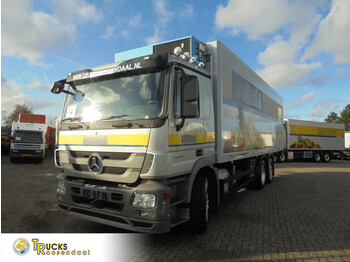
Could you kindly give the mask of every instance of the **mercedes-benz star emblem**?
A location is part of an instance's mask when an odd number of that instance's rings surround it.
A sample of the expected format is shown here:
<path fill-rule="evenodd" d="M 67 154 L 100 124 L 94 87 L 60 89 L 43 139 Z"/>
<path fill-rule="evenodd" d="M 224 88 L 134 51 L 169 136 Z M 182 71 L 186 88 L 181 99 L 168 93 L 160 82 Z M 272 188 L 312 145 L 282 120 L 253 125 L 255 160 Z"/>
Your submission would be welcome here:
<path fill-rule="evenodd" d="M 91 173 L 95 175 L 100 175 L 103 169 L 102 158 L 99 154 L 94 153 L 90 155 L 88 159 L 88 168 Z"/>

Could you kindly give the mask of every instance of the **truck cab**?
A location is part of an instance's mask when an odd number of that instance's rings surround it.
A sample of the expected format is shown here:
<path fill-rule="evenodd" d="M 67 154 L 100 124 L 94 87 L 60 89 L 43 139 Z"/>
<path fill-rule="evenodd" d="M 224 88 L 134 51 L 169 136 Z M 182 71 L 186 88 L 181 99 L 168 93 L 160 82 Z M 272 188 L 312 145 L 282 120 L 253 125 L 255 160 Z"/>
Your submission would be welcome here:
<path fill-rule="evenodd" d="M 45 136 L 46 124 L 26 123 L 14 122 L 12 126 L 12 133 L 10 153 L 10 158 L 13 163 L 16 160 L 30 159 L 42 162 L 45 155 Z"/>

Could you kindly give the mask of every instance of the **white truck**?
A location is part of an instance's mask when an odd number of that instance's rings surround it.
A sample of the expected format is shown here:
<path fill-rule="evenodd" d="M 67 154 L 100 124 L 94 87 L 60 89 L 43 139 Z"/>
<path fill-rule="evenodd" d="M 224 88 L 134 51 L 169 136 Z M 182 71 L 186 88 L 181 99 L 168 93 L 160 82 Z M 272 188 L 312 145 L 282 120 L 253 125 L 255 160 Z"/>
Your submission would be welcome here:
<path fill-rule="evenodd" d="M 344 125 L 342 124 L 329 123 L 290 119 L 286 119 L 285 122 L 287 142 L 288 158 L 296 160 L 308 159 L 317 162 L 329 162 L 333 153 L 344 151 Z"/>
<path fill-rule="evenodd" d="M 45 150 L 46 140 L 45 135 L 47 127 L 47 124 L 37 123 L 31 123 L 13 122 L 11 132 L 12 140 L 11 138 L 10 155 L 11 163 L 18 159 L 31 159 L 39 161 L 37 162 L 42 162 L 45 155 Z"/>
<path fill-rule="evenodd" d="M 66 93 L 61 120 L 59 126 L 58 148 L 55 152 L 56 163 L 63 171 L 57 178 L 57 197 L 60 210 L 78 217 L 138 232 L 163 233 L 178 225 L 188 222 L 192 230 L 203 233 L 207 227 L 210 214 L 217 213 L 219 204 L 225 192 L 236 190 L 250 185 L 262 189 L 266 183 L 271 183 L 274 175 L 274 163 L 272 155 L 283 147 L 283 119 L 282 98 L 251 69 L 219 41 L 204 43 L 192 36 L 116 54 L 116 63 L 71 73 L 64 79 L 54 83 L 51 90 L 55 94 Z"/>

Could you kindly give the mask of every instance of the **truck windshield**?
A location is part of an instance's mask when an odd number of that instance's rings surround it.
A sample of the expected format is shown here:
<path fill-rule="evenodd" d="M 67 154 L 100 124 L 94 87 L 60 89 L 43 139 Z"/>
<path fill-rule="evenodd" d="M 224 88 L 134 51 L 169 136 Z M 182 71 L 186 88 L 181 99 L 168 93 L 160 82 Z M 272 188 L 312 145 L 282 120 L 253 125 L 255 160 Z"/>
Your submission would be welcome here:
<path fill-rule="evenodd" d="M 83 102 L 76 102 L 71 95 L 67 96 L 63 113 L 63 122 L 74 119 L 76 121 L 83 122 L 106 121 L 153 119 L 160 117 L 163 113 L 164 84 L 165 80 L 165 70 L 159 72 L 127 76 L 119 78 L 97 81 L 92 79 L 91 82 L 75 86 L 85 94 Z"/>
<path fill-rule="evenodd" d="M 34 143 L 38 143 L 42 145 L 43 141 L 42 133 L 38 131 L 15 131 L 14 134 L 13 138 L 14 142 Z"/>

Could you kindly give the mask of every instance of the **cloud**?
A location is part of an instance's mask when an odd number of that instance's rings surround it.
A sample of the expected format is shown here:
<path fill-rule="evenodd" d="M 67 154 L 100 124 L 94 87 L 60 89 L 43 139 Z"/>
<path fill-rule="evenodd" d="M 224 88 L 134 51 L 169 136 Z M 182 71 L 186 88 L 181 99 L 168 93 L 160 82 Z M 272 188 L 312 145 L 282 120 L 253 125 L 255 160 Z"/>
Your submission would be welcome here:
<path fill-rule="evenodd" d="M 95 22 L 102 17 L 101 13 L 91 4 L 82 0 L 62 1 L 54 1 L 54 13 L 50 14 L 42 11 L 34 11 L 31 1 L 25 0 L 4 0 L 2 4 L 2 50 L 4 55 L 9 56 L 18 56 L 26 58 L 31 64 L 44 65 L 38 61 L 43 57 L 46 52 L 53 52 L 59 50 L 65 50 L 73 44 L 76 38 L 77 25 L 87 22 Z"/>
<path fill-rule="evenodd" d="M 307 63 L 301 60 L 302 53 L 305 47 L 310 41 L 311 36 L 321 19 L 319 12 L 319 8 L 324 6 L 324 1 L 306 1 L 267 0 L 259 1 L 249 0 L 245 1 L 233 0 L 229 0 L 227 6 L 219 5 L 216 14 L 215 25 L 221 30 L 227 29 L 231 34 L 236 35 L 244 32 L 250 40 L 259 41 L 263 41 L 268 36 L 272 41 L 267 45 L 265 50 L 259 53 L 257 58 L 260 64 L 264 65 L 264 68 L 258 72 L 270 85 L 277 87 L 282 87 L 291 86 L 305 81 L 300 81 L 311 76 L 314 71 L 322 66 L 322 63 L 315 61 Z"/>
<path fill-rule="evenodd" d="M 271 65 L 262 70 L 256 72 L 264 79 L 264 80 L 274 87 L 283 87 L 295 85 L 299 83 L 302 79 L 310 75 L 316 69 L 321 67 L 323 63 L 317 62 L 309 64 L 287 64 L 289 63 Z"/>
<path fill-rule="evenodd" d="M 249 39 L 253 40 L 257 40 L 267 34 L 271 34 L 289 23 L 293 20 L 293 11 L 289 2 L 277 0 L 268 0 L 262 1 L 248 0 L 244 1 L 238 0 L 229 0 L 229 1 L 227 6 L 219 5 L 217 9 L 215 22 L 216 26 L 220 29 L 228 28 L 234 36 L 242 32 L 246 33 Z"/>
<path fill-rule="evenodd" d="M 105 33 L 101 36 L 103 39 L 107 39 L 113 36 L 114 28 L 113 26 L 108 26 L 106 29 Z"/>
<path fill-rule="evenodd" d="M 142 17 L 141 14 L 139 14 L 134 16 L 129 20 L 128 21 L 127 25 L 123 26 L 125 28 L 121 32 L 124 37 L 130 37 L 132 32 L 134 31 L 132 30 L 141 26 Z"/>
<path fill-rule="evenodd" d="M 300 106 L 309 102 L 315 98 L 315 92 L 309 92 L 309 93 L 302 96 L 298 98 L 295 102 L 287 104 L 285 108 L 287 110 L 292 107 L 300 107 Z"/>
<path fill-rule="evenodd" d="M 139 14 L 137 15 L 132 17 L 129 21 L 129 26 L 134 28 L 140 26 L 141 24 L 141 18 L 142 18 L 141 14 Z"/>
<path fill-rule="evenodd" d="M 331 10 L 327 17 L 326 17 L 321 21 L 320 26 L 313 42 L 306 50 L 303 59 L 304 60 L 313 58 L 322 52 L 330 53 L 330 54 L 334 55 L 334 61 L 336 64 L 349 63 L 350 61 L 350 25 L 349 21 L 350 5 L 350 1 L 346 0 L 333 0 Z"/>
<path fill-rule="evenodd" d="M 51 106 L 56 106 L 60 105 L 60 102 L 54 100 L 50 100 L 44 99 L 41 97 L 30 97 L 28 100 L 28 104 L 33 110 L 34 111 L 39 111 L 39 112 L 44 108 Z"/>
<path fill-rule="evenodd" d="M 8 112 L 12 111 L 15 105 L 18 104 L 22 104 L 26 102 L 26 98 L 30 96 L 25 94 L 21 92 L 21 86 L 12 81 L 7 81 L 5 78 L 1 77 L 1 106 L 2 110 L 6 110 Z"/>
<path fill-rule="evenodd" d="M 336 98 L 326 98 L 328 99 L 323 99 L 317 102 L 313 109 L 311 109 L 308 113 L 307 117 L 320 118 L 325 118 L 329 113 L 335 111 L 333 112 L 338 111 L 345 107 L 346 103 L 347 102 L 342 101 L 342 99 Z"/>
<path fill-rule="evenodd" d="M 164 0 L 153 0 L 154 11 L 158 16 L 160 25 L 165 26 L 165 24 L 167 24 L 173 16 L 173 13 L 167 10 L 166 7 L 166 1 Z"/>
<path fill-rule="evenodd" d="M 39 80 L 35 79 L 27 86 L 27 88 L 32 89 L 38 88 L 42 86 L 41 82 Z"/>
<path fill-rule="evenodd" d="M 160 41 L 159 30 L 157 26 L 155 26 L 154 29 L 154 35 L 150 37 L 146 38 L 146 43 L 149 45 L 151 45 L 159 42 Z"/>
<path fill-rule="evenodd" d="M 184 13 L 180 13 L 182 17 L 184 17 L 191 16 L 194 12 L 194 10 L 193 5 L 189 4 L 185 4 L 185 6 L 183 12 Z"/>

